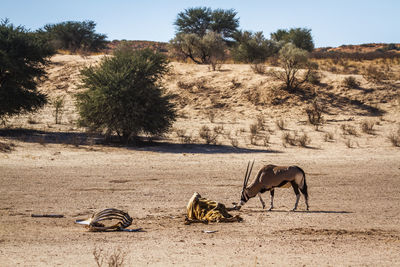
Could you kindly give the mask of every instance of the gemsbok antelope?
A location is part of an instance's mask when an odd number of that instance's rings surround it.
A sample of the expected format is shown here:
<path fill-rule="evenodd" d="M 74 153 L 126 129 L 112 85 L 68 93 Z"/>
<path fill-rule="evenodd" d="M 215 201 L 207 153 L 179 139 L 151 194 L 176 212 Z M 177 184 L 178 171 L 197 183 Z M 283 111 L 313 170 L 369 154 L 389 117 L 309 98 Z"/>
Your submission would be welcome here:
<path fill-rule="evenodd" d="M 270 190 L 271 200 L 269 211 L 273 209 L 274 189 L 277 187 L 288 187 L 292 186 L 296 196 L 296 201 L 293 210 L 294 212 L 297 208 L 300 197 L 299 189 L 305 198 L 305 203 L 308 211 L 309 209 L 307 187 L 305 173 L 299 166 L 286 166 L 266 165 L 260 169 L 254 181 L 248 186 L 247 186 L 254 163 L 254 160 L 250 168 L 250 162 L 248 163 L 243 185 L 240 203 L 237 207 L 235 204 L 236 209 L 240 209 L 249 199 L 258 195 L 264 210 L 265 206 L 265 203 L 260 194 Z"/>

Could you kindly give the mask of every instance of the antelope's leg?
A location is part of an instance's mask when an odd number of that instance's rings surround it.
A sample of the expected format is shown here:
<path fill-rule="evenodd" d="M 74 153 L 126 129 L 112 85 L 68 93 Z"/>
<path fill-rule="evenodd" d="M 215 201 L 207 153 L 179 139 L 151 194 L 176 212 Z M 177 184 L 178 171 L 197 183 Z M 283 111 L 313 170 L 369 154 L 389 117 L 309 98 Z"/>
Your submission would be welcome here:
<path fill-rule="evenodd" d="M 269 210 L 270 212 L 273 208 L 274 193 L 274 189 L 271 189 L 270 194 L 271 198 L 270 202 L 270 206 Z"/>
<path fill-rule="evenodd" d="M 297 208 L 300 197 L 300 193 L 298 187 L 298 186 L 293 180 L 291 183 L 294 191 L 296 195 L 296 200 L 295 205 L 292 211 L 295 211 Z"/>
<path fill-rule="evenodd" d="M 258 195 L 262 205 L 263 209 L 265 208 L 265 203 L 262 198 L 261 194 L 259 191 Z"/>

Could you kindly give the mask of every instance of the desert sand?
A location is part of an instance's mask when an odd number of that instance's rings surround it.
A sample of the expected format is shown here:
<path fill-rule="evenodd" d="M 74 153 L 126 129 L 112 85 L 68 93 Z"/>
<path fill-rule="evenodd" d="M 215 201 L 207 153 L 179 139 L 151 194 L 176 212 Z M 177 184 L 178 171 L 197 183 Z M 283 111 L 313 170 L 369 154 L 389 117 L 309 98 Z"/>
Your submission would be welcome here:
<path fill-rule="evenodd" d="M 162 80 L 166 92 L 178 94 L 176 101 L 179 116 L 171 132 L 151 143 L 137 146 L 103 145 L 97 138 L 89 137 L 75 123 L 77 118 L 73 95 L 79 91 L 79 68 L 96 63 L 102 56 L 83 57 L 57 54 L 48 68 L 49 78 L 39 88 L 51 97 L 65 96 L 65 107 L 61 124 L 55 124 L 53 106 L 49 104 L 37 113 L 10 118 L 5 129 L 0 130 L 0 142 L 8 145 L 0 154 L 0 266 L 97 266 L 92 251 L 101 248 L 104 259 L 120 250 L 126 266 L 168 266 L 172 265 L 197 266 L 289 266 L 397 266 L 400 261 L 400 150 L 389 142 L 388 135 L 398 130 L 400 121 L 399 81 L 395 79 L 381 84 L 374 84 L 364 79 L 362 75 L 353 75 L 362 83 L 358 89 L 346 89 L 340 84 L 347 75 L 323 71 L 322 85 L 314 88 L 320 103 L 325 106 L 324 123 L 318 130 L 308 123 L 304 110 L 310 101 L 301 95 L 289 95 L 279 89 L 279 82 L 268 75 L 254 74 L 248 65 L 223 64 L 221 71 L 209 71 L 207 66 L 171 62 L 171 72 Z M 310 211 L 306 211 L 303 196 L 297 212 L 291 212 L 296 198 L 291 188 L 275 190 L 275 210 L 264 211 L 258 198 L 251 199 L 240 211 L 233 211 L 245 220 L 240 223 L 217 223 L 184 225 L 185 207 L 194 192 L 228 205 L 239 200 L 247 161 L 255 159 L 255 167 L 251 179 L 263 164 L 298 165 L 305 170 L 310 196 Z M 127 211 L 133 218 L 132 228 L 143 228 L 144 232 L 121 232 L 93 233 L 73 221 L 88 218 L 95 212 L 111 207 Z M 217 145 L 206 145 L 197 133 L 203 125 L 220 130 Z M 284 133 L 307 135 L 311 142 L 305 147 L 286 144 L 281 140 Z M 250 125 L 263 121 L 254 142 L 250 141 Z M 65 218 L 33 218 L 30 214 L 62 214 Z M 373 133 L 364 133 L 360 127 L 366 121 L 374 123 Z M 345 133 L 343 124 L 354 128 L 355 134 Z M 284 121 L 284 129 L 280 130 L 275 123 L 280 120 Z M 264 200 L 269 204 L 269 193 L 264 193 Z"/>

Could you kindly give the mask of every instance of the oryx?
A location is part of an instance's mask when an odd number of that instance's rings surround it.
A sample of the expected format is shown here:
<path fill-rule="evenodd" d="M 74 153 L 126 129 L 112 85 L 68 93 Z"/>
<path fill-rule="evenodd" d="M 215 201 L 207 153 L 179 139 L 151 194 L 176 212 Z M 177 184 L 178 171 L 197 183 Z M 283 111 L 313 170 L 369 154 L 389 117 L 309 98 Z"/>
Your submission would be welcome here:
<path fill-rule="evenodd" d="M 250 162 L 248 163 L 241 194 L 240 204 L 235 208 L 240 209 L 249 199 L 258 195 L 264 210 L 265 206 L 265 203 L 260 195 L 266 191 L 270 191 L 271 199 L 271 204 L 269 210 L 273 210 L 274 188 L 279 187 L 287 187 L 292 186 L 296 196 L 296 201 L 293 210 L 294 212 L 297 208 L 300 196 L 299 189 L 304 196 L 307 210 L 309 210 L 307 186 L 304 170 L 297 166 L 285 166 L 267 165 L 261 168 L 254 180 L 249 186 L 247 186 L 254 163 L 254 160 L 250 168 Z"/>

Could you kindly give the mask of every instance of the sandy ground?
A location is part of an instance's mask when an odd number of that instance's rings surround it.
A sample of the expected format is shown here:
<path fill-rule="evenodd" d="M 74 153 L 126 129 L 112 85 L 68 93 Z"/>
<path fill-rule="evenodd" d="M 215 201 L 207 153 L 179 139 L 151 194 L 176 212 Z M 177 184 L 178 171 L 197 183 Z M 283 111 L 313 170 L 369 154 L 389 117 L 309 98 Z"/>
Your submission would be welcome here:
<path fill-rule="evenodd" d="M 194 144 L 182 144 L 173 131 L 157 144 L 140 147 L 118 147 L 78 143 L 81 134 L 73 123 L 75 118 L 71 93 L 77 90 L 73 83 L 54 90 L 54 95 L 65 94 L 68 100 L 64 123 L 54 125 L 50 105 L 35 115 L 20 116 L 9 121 L 12 128 L 22 127 L 31 130 L 14 132 L 1 131 L 0 141 L 12 143 L 12 151 L 0 153 L 0 266 L 96 266 L 93 253 L 97 247 L 104 250 L 102 255 L 106 258 L 118 249 L 123 252 L 126 265 L 245 266 L 259 265 L 298 266 L 400 266 L 400 150 L 389 143 L 386 136 L 398 128 L 398 105 L 392 95 L 397 89 L 384 91 L 385 101 L 379 102 L 379 108 L 385 111 L 384 115 L 365 114 L 366 106 L 330 106 L 330 113 L 325 114 L 326 124 L 318 131 L 306 123 L 300 109 L 293 104 L 283 108 L 253 105 L 248 102 L 241 103 L 244 92 L 260 77 L 249 78 L 248 66 L 230 65 L 230 71 L 213 73 L 200 66 L 203 77 L 215 76 L 213 95 L 224 95 L 233 76 L 241 81 L 240 91 L 219 108 L 226 98 L 206 102 L 206 96 L 197 93 L 198 101 L 193 99 L 195 92 L 186 94 L 188 104 L 179 107 L 182 113 L 173 128 L 185 130 L 194 137 L 202 125 L 225 127 L 218 146 L 204 145 L 198 137 Z M 184 225 L 185 206 L 194 192 L 228 205 L 239 200 L 243 176 L 248 161 L 254 159 L 256 170 L 264 164 L 297 165 L 305 169 L 310 196 L 310 211 L 306 211 L 302 196 L 297 212 L 290 212 L 295 202 L 295 196 L 292 189 L 277 189 L 275 193 L 275 210 L 271 212 L 263 210 L 257 198 L 252 199 L 239 211 L 232 212 L 243 217 L 243 223 Z M 73 221 L 89 217 L 94 212 L 111 207 L 121 209 L 128 212 L 133 218 L 132 228 L 143 228 L 143 232 L 91 233 Z M 249 127 L 260 113 L 264 116 L 269 129 L 261 131 L 260 135 L 270 134 L 269 144 L 249 144 Z M 306 132 L 312 140 L 308 147 L 284 146 L 281 139 L 282 132 Z M 194 65 L 183 67 L 176 63 L 174 74 L 166 78 L 167 90 L 178 91 L 177 81 L 187 72 L 200 76 Z M 60 56 L 55 62 L 67 61 L 69 65 L 57 64 L 51 68 L 50 78 L 53 82 L 72 64 L 80 65 L 80 58 L 66 59 Z M 376 122 L 374 135 L 360 132 L 360 123 L 368 119 Z M 359 133 L 355 136 L 347 136 L 341 132 L 341 124 L 354 125 Z M 211 123 L 204 111 L 211 104 L 220 115 Z M 65 218 L 33 218 L 30 214 L 63 214 Z M 285 131 L 278 130 L 274 124 L 277 118 L 284 118 L 287 122 Z M 240 145 L 236 148 L 229 143 L 234 135 Z M 334 138 L 329 142 L 324 141 L 325 133 L 332 133 Z M 357 94 L 367 95 L 354 90 L 341 97 Z M 50 81 L 43 85 L 44 90 L 50 90 Z M 266 192 L 263 197 L 269 204 L 269 196 Z M 203 230 L 217 230 L 211 235 Z M 373 94 L 384 94 L 377 89 Z M 78 72 L 72 67 L 74 74 L 75 79 Z M 54 83 L 59 86 L 65 79 Z M 339 79 L 330 75 L 326 79 Z M 36 122 L 28 125 L 28 119 Z M 337 85 L 332 90 L 340 91 Z M 351 148 L 347 147 L 351 138 Z M 89 62 L 82 59 L 82 64 Z"/>

